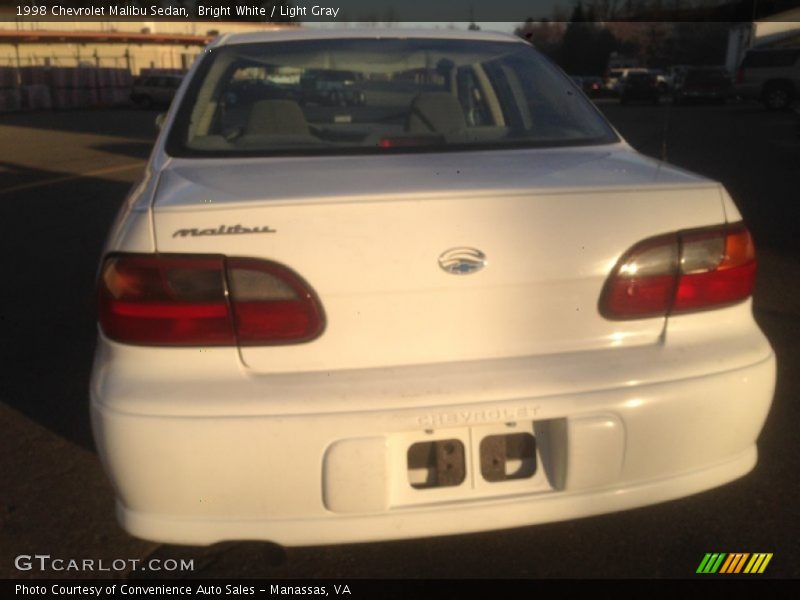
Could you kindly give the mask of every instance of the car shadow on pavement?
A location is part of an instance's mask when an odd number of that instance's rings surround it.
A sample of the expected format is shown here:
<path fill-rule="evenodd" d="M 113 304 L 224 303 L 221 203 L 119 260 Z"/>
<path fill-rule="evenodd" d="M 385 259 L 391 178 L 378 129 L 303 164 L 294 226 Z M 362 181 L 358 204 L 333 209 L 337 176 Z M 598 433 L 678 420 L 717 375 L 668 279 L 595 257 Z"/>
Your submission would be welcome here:
<path fill-rule="evenodd" d="M 108 229 L 130 186 L 129 182 L 90 177 L 65 179 L 61 173 L 15 167 L 21 181 L 43 183 L 17 187 L 17 191 L 0 192 L 0 223 L 4 224 L 0 242 L 0 251 L 5 258 L 4 284 L 0 292 L 0 324 L 3 342 L 0 346 L 0 378 L 3 382 L 0 401 L 62 437 L 93 451 L 88 412 L 88 386 L 96 335 L 94 296 L 96 270 Z"/>
<path fill-rule="evenodd" d="M 153 147 L 152 141 L 128 141 L 130 142 L 102 144 L 92 146 L 92 149 L 100 151 L 105 153 L 130 157 L 138 159 L 147 160 Z"/>
<path fill-rule="evenodd" d="M 129 108 L 121 108 L 110 110 L 88 110 L 27 112 L 3 115 L 3 126 L 32 128 L 50 131 L 59 131 L 147 140 L 152 140 L 157 135 L 156 117 L 161 111 L 157 110 L 147 111 Z M 106 118 L 112 112 L 114 119 Z M 142 123 L 147 124 L 143 128 Z"/>
<path fill-rule="evenodd" d="M 232 541 L 205 546 L 160 545 L 143 560 L 149 562 L 154 561 L 158 564 L 170 564 L 165 561 L 173 560 L 181 565 L 183 561 L 191 561 L 192 568 L 181 571 L 132 571 L 129 575 L 130 580 L 143 579 L 201 579 L 221 577 L 229 577 L 232 572 L 238 578 L 262 578 L 269 577 L 270 572 L 278 568 L 286 568 L 288 558 L 286 549 L 276 544 L 256 541 Z"/>

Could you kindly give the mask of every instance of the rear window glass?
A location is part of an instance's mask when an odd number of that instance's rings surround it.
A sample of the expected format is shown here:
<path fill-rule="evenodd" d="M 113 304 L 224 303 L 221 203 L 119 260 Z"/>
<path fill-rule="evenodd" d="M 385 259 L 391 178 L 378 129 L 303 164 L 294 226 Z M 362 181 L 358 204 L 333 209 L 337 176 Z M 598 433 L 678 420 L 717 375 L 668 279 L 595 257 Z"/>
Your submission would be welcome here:
<path fill-rule="evenodd" d="M 782 67 L 793 66 L 800 56 L 800 50 L 769 50 L 767 51 L 761 51 L 751 52 L 746 55 L 742 63 L 742 67 L 751 68 Z"/>
<path fill-rule="evenodd" d="M 452 40 L 406 39 L 336 39 L 222 46 L 207 53 L 190 85 L 168 139 L 167 151 L 174 156 L 211 156 L 404 151 L 466 149 L 481 147 L 543 146 L 595 144 L 617 142 L 617 136 L 597 110 L 577 91 L 571 81 L 527 44 Z"/>

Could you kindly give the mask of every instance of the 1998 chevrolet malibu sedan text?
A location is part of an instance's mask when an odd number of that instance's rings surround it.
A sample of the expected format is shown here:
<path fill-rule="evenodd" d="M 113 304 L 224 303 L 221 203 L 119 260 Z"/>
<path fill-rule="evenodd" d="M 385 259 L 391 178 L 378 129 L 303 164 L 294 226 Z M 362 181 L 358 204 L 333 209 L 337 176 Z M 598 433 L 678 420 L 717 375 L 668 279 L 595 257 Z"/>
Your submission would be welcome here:
<path fill-rule="evenodd" d="M 260 539 L 290 545 L 418 537 L 534 524 L 632 508 L 684 496 L 724 484 L 751 471 L 757 460 L 756 442 L 771 404 L 775 380 L 775 356 L 752 316 L 750 297 L 756 270 L 753 243 L 732 200 L 720 184 L 639 155 L 620 137 L 572 82 L 525 42 L 511 36 L 481 32 L 295 30 L 228 35 L 209 45 L 178 91 L 141 182 L 132 191 L 110 233 L 98 276 L 99 336 L 91 386 L 92 422 L 99 453 L 116 490 L 118 520 L 134 536 L 176 543 L 204 544 L 233 539 Z M 314 81 L 340 81 L 341 95 L 320 100 Z"/>

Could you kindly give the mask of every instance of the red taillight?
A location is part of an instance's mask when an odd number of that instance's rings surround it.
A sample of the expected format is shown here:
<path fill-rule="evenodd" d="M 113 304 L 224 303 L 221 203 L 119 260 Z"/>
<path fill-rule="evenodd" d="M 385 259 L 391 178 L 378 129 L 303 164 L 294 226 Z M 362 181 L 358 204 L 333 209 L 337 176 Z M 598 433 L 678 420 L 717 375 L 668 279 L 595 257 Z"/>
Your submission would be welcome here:
<path fill-rule="evenodd" d="M 276 263 L 252 259 L 233 258 L 227 260 L 227 265 L 237 339 L 240 345 L 256 345 L 307 342 L 321 334 L 324 327 L 324 317 L 320 303 L 312 288 L 293 271 Z"/>
<path fill-rule="evenodd" d="M 103 263 L 98 288 L 99 322 L 105 334 L 111 339 L 129 344 L 182 346 L 267 345 L 307 342 L 318 336 L 324 328 L 324 317 L 320 303 L 313 291 L 296 273 L 276 263 L 251 259 L 229 259 L 219 256 L 153 254 L 111 254 Z"/>
<path fill-rule="evenodd" d="M 649 239 L 636 245 L 623 255 L 607 281 L 599 302 L 600 313 L 607 318 L 616 320 L 642 318 L 697 311 L 731 304 L 745 299 L 751 295 L 755 279 L 756 265 L 753 243 L 750 234 L 742 224 L 683 232 Z"/>

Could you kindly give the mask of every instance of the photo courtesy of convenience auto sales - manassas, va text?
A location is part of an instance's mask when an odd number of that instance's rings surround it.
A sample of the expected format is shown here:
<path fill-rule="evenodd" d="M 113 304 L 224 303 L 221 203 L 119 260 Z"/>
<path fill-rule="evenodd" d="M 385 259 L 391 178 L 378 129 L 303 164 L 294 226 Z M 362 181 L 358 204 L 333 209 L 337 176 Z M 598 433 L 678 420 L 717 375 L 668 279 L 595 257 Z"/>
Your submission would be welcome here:
<path fill-rule="evenodd" d="M 335 595 L 351 596 L 352 592 L 349 585 L 341 583 L 328 587 L 321 585 L 283 585 L 271 584 L 262 588 L 250 585 L 181 585 L 115 584 L 99 585 L 66 584 L 59 583 L 50 585 L 15 584 L 15 595 L 45 595 L 49 593 L 56 596 L 85 596 L 107 597 L 116 595 L 137 597 L 146 596 L 213 596 L 228 595 L 232 596 L 253 595 L 257 592 L 273 595 L 295 595 L 328 596 L 331 588 Z"/>

